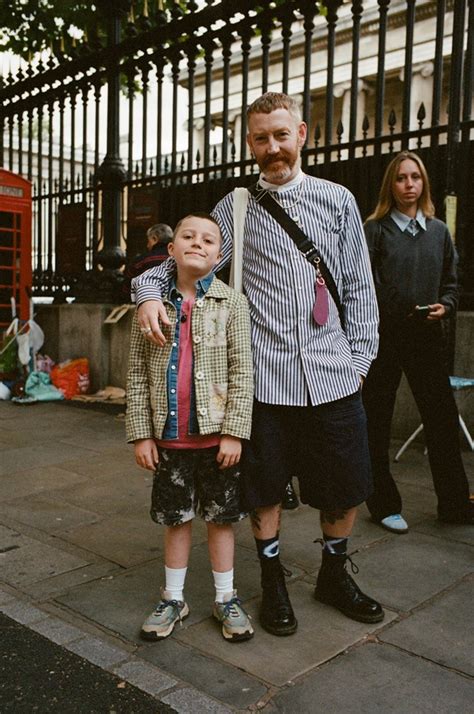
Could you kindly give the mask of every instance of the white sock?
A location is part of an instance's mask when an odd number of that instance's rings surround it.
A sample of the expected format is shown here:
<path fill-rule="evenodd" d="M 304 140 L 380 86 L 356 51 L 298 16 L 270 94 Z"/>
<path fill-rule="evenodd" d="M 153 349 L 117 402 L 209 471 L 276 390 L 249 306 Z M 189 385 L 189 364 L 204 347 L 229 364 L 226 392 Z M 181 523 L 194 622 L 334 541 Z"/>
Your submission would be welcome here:
<path fill-rule="evenodd" d="M 183 592 L 187 568 L 188 567 L 175 569 L 165 566 L 165 589 L 171 598 L 179 601 L 183 601 Z"/>
<path fill-rule="evenodd" d="M 218 572 L 212 571 L 213 576 L 214 580 L 215 590 L 215 602 L 224 603 L 224 597 L 226 594 L 233 593 L 233 582 L 234 570 L 232 569 L 226 572 Z"/>

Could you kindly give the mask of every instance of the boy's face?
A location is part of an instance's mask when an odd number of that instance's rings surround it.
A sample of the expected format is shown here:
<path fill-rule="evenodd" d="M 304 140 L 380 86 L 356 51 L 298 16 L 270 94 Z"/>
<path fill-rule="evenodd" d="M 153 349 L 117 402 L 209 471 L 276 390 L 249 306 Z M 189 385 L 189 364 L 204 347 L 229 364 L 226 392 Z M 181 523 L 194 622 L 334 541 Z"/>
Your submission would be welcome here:
<path fill-rule="evenodd" d="M 192 216 L 183 220 L 172 243 L 167 246 L 170 256 L 174 257 L 179 271 L 194 277 L 203 277 L 209 273 L 221 257 L 221 236 L 218 226 L 207 219 Z"/>

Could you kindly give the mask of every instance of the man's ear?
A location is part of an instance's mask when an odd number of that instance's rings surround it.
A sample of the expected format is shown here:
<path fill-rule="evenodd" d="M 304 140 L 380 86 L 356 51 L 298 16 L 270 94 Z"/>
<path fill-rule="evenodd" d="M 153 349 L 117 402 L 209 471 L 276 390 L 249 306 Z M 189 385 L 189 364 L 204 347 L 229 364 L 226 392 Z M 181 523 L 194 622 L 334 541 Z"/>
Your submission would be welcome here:
<path fill-rule="evenodd" d="M 307 126 L 305 122 L 301 122 L 298 127 L 298 145 L 301 149 L 302 148 L 306 142 L 307 134 Z"/>
<path fill-rule="evenodd" d="M 250 136 L 251 135 L 247 134 L 246 139 L 247 144 L 249 148 L 252 158 L 254 158 L 254 154 L 251 142 Z"/>

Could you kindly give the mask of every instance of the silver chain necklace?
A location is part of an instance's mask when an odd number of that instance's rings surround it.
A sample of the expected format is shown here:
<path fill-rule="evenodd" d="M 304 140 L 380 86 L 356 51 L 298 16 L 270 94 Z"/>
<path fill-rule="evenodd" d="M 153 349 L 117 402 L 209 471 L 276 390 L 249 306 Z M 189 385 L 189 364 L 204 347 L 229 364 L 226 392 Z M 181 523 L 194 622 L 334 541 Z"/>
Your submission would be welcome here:
<path fill-rule="evenodd" d="M 300 202 L 302 195 L 303 185 L 305 181 L 305 178 L 303 178 L 299 185 L 297 195 L 291 203 L 285 202 L 282 199 L 283 197 L 280 192 L 276 192 L 273 194 L 275 198 L 282 208 L 287 212 L 291 211 L 292 209 L 296 210 Z M 301 219 L 297 212 L 295 216 L 292 215 L 290 216 L 295 223 L 299 224 Z"/>

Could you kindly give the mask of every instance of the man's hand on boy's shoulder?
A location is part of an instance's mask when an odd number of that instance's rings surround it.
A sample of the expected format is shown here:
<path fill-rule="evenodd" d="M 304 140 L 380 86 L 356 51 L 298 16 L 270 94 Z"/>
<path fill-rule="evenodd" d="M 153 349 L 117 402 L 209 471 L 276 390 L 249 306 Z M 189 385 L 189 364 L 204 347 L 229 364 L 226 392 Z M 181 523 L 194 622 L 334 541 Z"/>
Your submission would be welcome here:
<path fill-rule="evenodd" d="M 155 471 L 156 467 L 159 462 L 158 450 L 154 439 L 150 438 L 142 439 L 135 440 L 134 445 L 135 459 L 137 464 L 141 467 L 150 470 Z"/>
<path fill-rule="evenodd" d="M 242 448 L 241 441 L 239 438 L 228 435 L 222 435 L 219 446 L 219 450 L 217 456 L 217 461 L 220 465 L 220 469 L 225 469 L 235 465 L 240 461 L 240 459 Z"/>
<path fill-rule="evenodd" d="M 160 346 L 164 346 L 166 339 L 161 330 L 159 320 L 161 320 L 162 324 L 168 326 L 171 324 L 162 300 L 149 300 L 138 306 L 138 321 L 140 326 L 140 330 L 145 338 Z"/>

